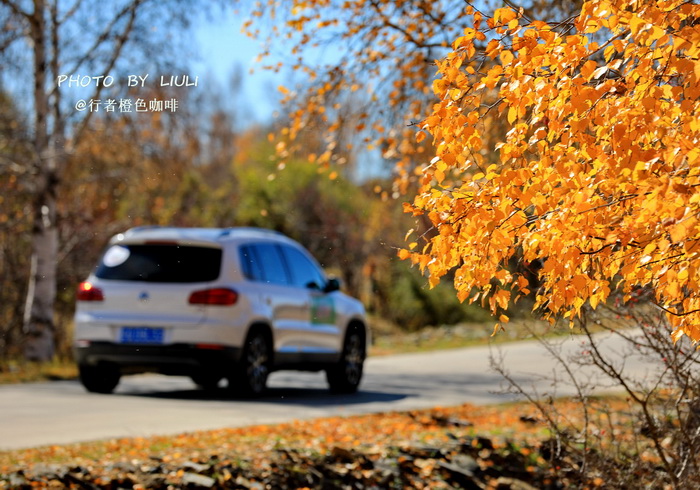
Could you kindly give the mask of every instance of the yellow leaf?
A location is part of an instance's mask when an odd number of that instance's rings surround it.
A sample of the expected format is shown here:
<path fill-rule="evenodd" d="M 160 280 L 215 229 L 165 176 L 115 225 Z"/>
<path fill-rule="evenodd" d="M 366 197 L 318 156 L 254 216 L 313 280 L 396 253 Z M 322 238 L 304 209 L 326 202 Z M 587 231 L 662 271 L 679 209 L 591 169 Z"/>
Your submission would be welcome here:
<path fill-rule="evenodd" d="M 646 24 L 644 20 L 638 16 L 637 15 L 633 15 L 633 16 L 630 20 L 629 24 L 633 35 L 637 35 L 642 29 Z"/>
<path fill-rule="evenodd" d="M 510 124 L 514 123 L 518 116 L 518 112 L 517 107 L 515 107 L 511 106 L 508 111 L 507 119 Z"/>
<path fill-rule="evenodd" d="M 684 240 L 687 236 L 687 229 L 684 223 L 682 222 L 674 225 L 669 228 L 669 232 L 672 242 L 678 243 Z"/>
<path fill-rule="evenodd" d="M 651 31 L 649 35 L 649 41 L 655 41 L 662 38 L 666 33 L 666 32 L 663 28 L 656 26 L 652 26 Z"/>
<path fill-rule="evenodd" d="M 501 49 L 501 45 L 499 41 L 494 39 L 491 39 L 487 45 L 485 50 L 485 54 L 493 59 L 494 58 L 500 53 Z"/>
<path fill-rule="evenodd" d="M 574 276 L 572 280 L 572 284 L 579 294 L 581 292 L 585 289 L 587 285 L 589 280 L 588 277 L 582 274 L 581 274 Z"/>
<path fill-rule="evenodd" d="M 679 329 L 677 329 L 672 333 L 672 338 L 675 344 L 676 343 L 685 335 L 685 333 L 683 330 Z"/>
<path fill-rule="evenodd" d="M 595 70 L 597 66 L 596 62 L 592 60 L 587 60 L 581 68 L 581 76 L 587 81 L 591 79 Z"/>
<path fill-rule="evenodd" d="M 611 45 L 607 47 L 606 47 L 604 51 L 604 57 L 606 61 L 609 61 L 611 59 L 615 52 L 615 47 Z"/>
<path fill-rule="evenodd" d="M 502 50 L 504 51 L 501 51 L 499 56 L 501 61 L 504 66 L 509 65 L 513 62 L 514 58 L 513 54 L 511 51 L 507 50 Z"/>
<path fill-rule="evenodd" d="M 493 18 L 496 24 L 508 24 L 509 22 L 517 17 L 517 13 L 513 10 L 509 8 L 505 7 L 501 8 L 495 10 Z"/>
<path fill-rule="evenodd" d="M 598 79 L 602 77 L 608 70 L 608 66 L 603 66 L 598 68 L 594 71 L 592 75 L 592 79 Z"/>

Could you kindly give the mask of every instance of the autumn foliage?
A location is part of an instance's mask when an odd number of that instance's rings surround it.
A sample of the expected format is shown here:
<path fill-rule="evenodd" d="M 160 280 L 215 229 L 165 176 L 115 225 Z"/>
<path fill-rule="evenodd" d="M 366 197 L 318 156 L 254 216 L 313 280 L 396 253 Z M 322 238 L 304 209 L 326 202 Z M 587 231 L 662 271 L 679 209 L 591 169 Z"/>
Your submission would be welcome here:
<path fill-rule="evenodd" d="M 629 299 L 641 288 L 652 290 L 655 303 L 666 312 L 678 338 L 684 334 L 700 341 L 700 214 L 700 59 L 700 5 L 684 0 L 593 0 L 585 3 L 579 16 L 560 23 L 532 20 L 509 8 L 499 8 L 491 17 L 470 6 L 465 11 L 473 23 L 453 42 L 450 54 L 437 62 L 439 76 L 432 86 L 439 100 L 428 117 L 420 123 L 419 141 L 429 134 L 433 139 L 437 154 L 423 170 L 421 190 L 408 210 L 417 215 L 427 215 L 437 231 L 435 236 L 399 252 L 429 273 L 431 285 L 450 272 L 461 300 L 484 301 L 506 323 L 505 311 L 521 294 L 529 294 L 530 282 L 510 266 L 514 257 L 524 264 L 536 264 L 541 282 L 534 307 L 549 316 L 573 320 L 583 314 L 585 304 L 594 309 L 618 289 Z M 498 144 L 489 139 L 491 120 L 507 120 L 507 133 Z"/>
<path fill-rule="evenodd" d="M 310 158 L 315 162 L 342 161 L 339 150 L 353 132 L 397 166 L 399 189 L 419 191 L 407 210 L 434 227 L 425 235 L 421 228 L 398 255 L 420 266 L 433 286 L 443 278 L 453 279 L 461 301 L 483 302 L 505 323 L 508 310 L 521 295 L 535 295 L 534 309 L 551 318 L 574 320 L 620 291 L 626 301 L 643 290 L 651 291 L 655 304 L 667 313 L 676 335 L 700 340 L 700 298 L 698 292 L 698 158 L 700 51 L 700 5 L 685 0 L 591 0 L 584 2 L 520 2 L 528 7 L 488 10 L 489 2 L 446 2 L 358 0 L 339 3 L 316 0 L 297 0 L 285 4 L 270 0 L 253 9 L 249 32 L 264 18 L 273 19 L 275 34 L 286 41 L 267 46 L 292 46 L 285 63 L 306 76 L 307 84 L 279 88 L 289 104 L 290 124 L 280 132 L 279 153 L 284 157 L 304 132 L 320 131 L 328 144 Z M 307 49 L 333 47 L 339 60 L 312 62 Z"/>
<path fill-rule="evenodd" d="M 347 152 L 368 148 L 377 151 L 397 169 L 404 192 L 412 178 L 416 159 L 429 159 L 429 146 L 415 140 L 415 129 L 407 123 L 422 120 L 430 111 L 434 97 L 430 84 L 435 74 L 434 59 L 447 54 L 451 41 L 463 30 L 463 2 L 360 0 L 333 2 L 325 0 L 296 0 L 289 2 L 268 0 L 259 2 L 251 10 L 245 31 L 264 40 L 266 31 L 273 31 L 261 57 L 264 67 L 276 70 L 289 68 L 293 72 L 279 89 L 289 121 L 277 134 L 278 153 L 284 158 L 296 151 L 303 151 L 312 162 L 322 165 L 347 162 Z M 304 134 L 321 134 L 323 139 L 317 148 L 310 148 Z"/>

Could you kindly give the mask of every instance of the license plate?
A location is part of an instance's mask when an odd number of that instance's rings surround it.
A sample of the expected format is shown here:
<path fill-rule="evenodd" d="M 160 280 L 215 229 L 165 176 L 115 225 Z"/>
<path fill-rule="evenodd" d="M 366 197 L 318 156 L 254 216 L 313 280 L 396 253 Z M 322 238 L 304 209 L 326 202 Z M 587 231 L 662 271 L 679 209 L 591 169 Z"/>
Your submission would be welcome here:
<path fill-rule="evenodd" d="M 121 343 L 155 344 L 162 344 L 164 341 L 164 328 L 136 327 L 123 327 L 121 330 L 120 339 Z"/>

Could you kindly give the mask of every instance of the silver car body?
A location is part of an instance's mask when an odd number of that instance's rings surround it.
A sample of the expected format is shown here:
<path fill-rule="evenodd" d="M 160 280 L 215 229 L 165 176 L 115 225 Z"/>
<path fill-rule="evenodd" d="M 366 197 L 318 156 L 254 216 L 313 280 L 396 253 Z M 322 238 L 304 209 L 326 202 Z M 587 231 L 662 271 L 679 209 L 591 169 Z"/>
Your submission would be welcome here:
<path fill-rule="evenodd" d="M 334 287 L 313 257 L 298 243 L 279 233 L 253 228 L 210 229 L 198 228 L 144 227 L 133 229 L 112 238 L 99 265 L 80 287 L 88 293 L 79 294 L 75 316 L 74 347 L 79 364 L 85 366 L 111 363 L 119 366 L 122 373 L 156 371 L 168 374 L 191 374 L 216 369 L 225 369 L 227 363 L 238 361 L 248 334 L 254 326 L 268 329 L 273 351 L 270 369 L 325 369 L 340 361 L 347 331 L 351 325 L 362 330 L 365 351 L 370 339 L 362 304 Z M 175 276 L 153 280 L 141 276 L 138 251 L 143 251 L 151 262 L 159 262 L 160 249 L 171 263 L 168 267 L 175 270 Z M 183 258 L 183 283 L 177 279 L 178 254 L 186 250 L 190 256 Z M 220 268 L 217 274 L 204 270 L 215 262 L 220 253 Z M 221 355 L 220 350 L 227 353 L 209 366 L 207 358 Z M 164 264 L 143 265 L 144 270 Z M 314 278 L 304 285 L 298 281 Z M 275 260 L 265 261 L 265 253 Z M 118 272 L 128 266 L 130 271 Z"/>

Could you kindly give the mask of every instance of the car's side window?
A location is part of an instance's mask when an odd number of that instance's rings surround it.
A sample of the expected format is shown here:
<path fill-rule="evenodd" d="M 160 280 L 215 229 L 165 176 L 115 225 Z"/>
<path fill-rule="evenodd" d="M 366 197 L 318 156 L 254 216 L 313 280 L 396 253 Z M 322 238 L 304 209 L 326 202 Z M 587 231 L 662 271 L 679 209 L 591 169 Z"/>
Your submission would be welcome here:
<path fill-rule="evenodd" d="M 281 248 L 291 274 L 292 283 L 294 286 L 315 289 L 321 289 L 325 286 L 326 280 L 325 276 L 321 270 L 304 254 L 299 250 L 290 246 L 282 245 Z"/>
<path fill-rule="evenodd" d="M 246 246 L 241 249 L 244 268 L 244 272 L 248 278 L 252 280 L 275 284 L 289 285 L 291 281 L 282 256 L 276 245 L 272 243 L 258 243 Z"/>
<path fill-rule="evenodd" d="M 255 247 L 249 245 L 245 245 L 240 248 L 240 256 L 244 275 L 249 279 L 255 281 L 264 281 L 264 273 L 261 266 L 261 262 L 256 253 Z"/>

